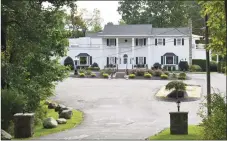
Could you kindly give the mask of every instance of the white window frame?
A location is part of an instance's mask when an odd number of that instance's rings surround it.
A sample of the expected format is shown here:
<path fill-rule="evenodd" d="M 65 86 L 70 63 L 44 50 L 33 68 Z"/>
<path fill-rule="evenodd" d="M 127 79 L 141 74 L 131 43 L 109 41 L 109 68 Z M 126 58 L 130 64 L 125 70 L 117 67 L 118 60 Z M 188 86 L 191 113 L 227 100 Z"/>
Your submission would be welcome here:
<path fill-rule="evenodd" d="M 157 45 L 163 45 L 163 38 L 158 38 L 157 41 Z"/>
<path fill-rule="evenodd" d="M 115 46 L 115 40 L 117 39 L 111 38 L 109 40 L 109 46 Z"/>
<path fill-rule="evenodd" d="M 80 56 L 79 59 L 79 66 L 87 66 L 89 64 L 88 60 L 89 62 L 88 56 Z M 81 64 L 80 61 L 81 57 L 86 57 L 86 64 Z"/>
<path fill-rule="evenodd" d="M 143 65 L 144 63 L 144 57 L 138 57 L 138 63 L 139 65 Z M 142 58 L 142 62 L 141 60 Z"/>
<path fill-rule="evenodd" d="M 144 39 L 147 41 L 147 39 L 146 38 L 135 38 L 138 40 L 138 44 L 135 46 L 147 46 L 145 45 L 144 44 Z M 147 43 L 146 42 L 146 44 L 147 44 Z"/>
<path fill-rule="evenodd" d="M 174 65 L 174 56 L 164 56 L 165 61 L 165 65 L 170 65 Z M 172 57 L 173 61 L 172 59 L 172 64 L 170 64 L 167 62 L 167 57 Z M 168 63 L 168 64 L 167 64 L 167 63 Z"/>
<path fill-rule="evenodd" d="M 114 66 L 115 62 L 115 57 L 109 57 L 109 64 L 113 64 Z"/>
<path fill-rule="evenodd" d="M 176 44 L 177 46 L 181 46 L 182 44 L 182 38 L 176 38 Z"/>

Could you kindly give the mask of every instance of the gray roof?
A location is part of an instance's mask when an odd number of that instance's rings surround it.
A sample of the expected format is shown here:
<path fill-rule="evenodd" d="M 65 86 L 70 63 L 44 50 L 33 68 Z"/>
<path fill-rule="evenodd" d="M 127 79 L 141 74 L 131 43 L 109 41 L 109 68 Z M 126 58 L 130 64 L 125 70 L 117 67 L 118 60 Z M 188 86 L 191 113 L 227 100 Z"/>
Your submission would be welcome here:
<path fill-rule="evenodd" d="M 89 54 L 85 53 L 80 53 L 76 56 L 79 57 L 91 56 Z"/>
<path fill-rule="evenodd" d="M 174 28 L 152 28 L 152 25 L 150 24 L 140 24 L 122 25 L 115 25 L 107 24 L 109 25 L 105 25 L 104 29 L 102 32 L 94 33 L 86 33 L 86 37 L 99 37 L 99 35 L 135 35 L 149 35 L 153 36 L 158 35 L 188 35 L 189 33 L 189 29 L 188 27 Z"/>
<path fill-rule="evenodd" d="M 164 56 L 177 56 L 175 54 L 171 52 L 168 52 L 163 55 Z"/>

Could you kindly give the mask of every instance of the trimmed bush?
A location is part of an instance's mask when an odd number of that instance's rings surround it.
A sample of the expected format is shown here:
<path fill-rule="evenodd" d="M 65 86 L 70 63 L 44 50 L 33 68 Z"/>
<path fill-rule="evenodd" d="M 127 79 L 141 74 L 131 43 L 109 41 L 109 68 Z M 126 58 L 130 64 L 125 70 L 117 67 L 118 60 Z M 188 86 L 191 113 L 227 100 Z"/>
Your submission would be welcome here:
<path fill-rule="evenodd" d="M 129 70 L 129 74 L 135 74 L 136 76 L 136 70 L 134 68 L 133 70 Z"/>
<path fill-rule="evenodd" d="M 144 75 L 146 71 L 145 69 L 137 69 L 136 71 L 136 75 L 139 76 L 144 76 Z"/>
<path fill-rule="evenodd" d="M 182 71 L 188 71 L 189 67 L 189 66 L 187 61 L 180 61 L 178 67 L 179 65 L 179 70 Z"/>
<path fill-rule="evenodd" d="M 161 64 L 160 64 L 157 62 L 153 65 L 154 69 L 161 69 Z"/>
<path fill-rule="evenodd" d="M 186 74 L 184 73 L 180 73 L 178 77 L 179 80 L 185 80 L 186 78 Z"/>
<path fill-rule="evenodd" d="M 92 73 L 91 76 L 92 78 L 96 77 L 96 74 Z"/>
<path fill-rule="evenodd" d="M 72 71 L 74 68 L 74 62 L 72 58 L 68 56 L 64 61 L 64 66 L 69 66 Z"/>
<path fill-rule="evenodd" d="M 86 70 L 82 69 L 79 69 L 78 72 L 81 73 L 86 73 Z"/>
<path fill-rule="evenodd" d="M 95 62 L 90 66 L 93 68 L 99 68 L 99 65 Z"/>
<path fill-rule="evenodd" d="M 175 79 L 177 78 L 177 74 L 174 73 L 170 76 Z"/>
<path fill-rule="evenodd" d="M 85 73 L 79 73 L 79 77 L 83 78 L 84 76 L 85 78 Z"/>
<path fill-rule="evenodd" d="M 153 76 L 149 73 L 145 73 L 144 76 L 146 78 L 151 78 Z"/>
<path fill-rule="evenodd" d="M 202 68 L 198 65 L 191 65 L 189 68 L 190 71 L 195 72 L 201 72 L 202 70 Z"/>
<path fill-rule="evenodd" d="M 157 69 L 159 70 L 154 70 L 154 71 L 153 75 L 158 77 L 162 76 L 160 75 L 163 74 L 162 70 L 161 70 Z"/>
<path fill-rule="evenodd" d="M 105 73 L 103 75 L 104 78 L 108 78 L 109 74 Z"/>
<path fill-rule="evenodd" d="M 89 70 L 87 70 L 86 73 L 86 75 L 91 75 L 92 72 Z"/>
<path fill-rule="evenodd" d="M 192 64 L 195 65 L 199 65 L 201 67 L 202 71 L 206 71 L 206 60 L 202 59 L 192 59 Z"/>
<path fill-rule="evenodd" d="M 164 74 L 163 74 L 159 77 L 162 79 L 168 79 L 168 75 Z"/>
<path fill-rule="evenodd" d="M 169 76 L 169 72 L 167 71 L 165 71 L 164 74 L 168 76 Z"/>
<path fill-rule="evenodd" d="M 218 65 L 215 61 L 211 61 L 210 64 L 210 71 L 213 72 L 217 72 L 218 70 Z"/>
<path fill-rule="evenodd" d="M 154 74 L 154 71 L 151 69 L 150 69 L 146 71 L 152 75 Z"/>
<path fill-rule="evenodd" d="M 129 77 L 130 79 L 134 79 L 136 75 L 134 74 L 130 74 Z"/>

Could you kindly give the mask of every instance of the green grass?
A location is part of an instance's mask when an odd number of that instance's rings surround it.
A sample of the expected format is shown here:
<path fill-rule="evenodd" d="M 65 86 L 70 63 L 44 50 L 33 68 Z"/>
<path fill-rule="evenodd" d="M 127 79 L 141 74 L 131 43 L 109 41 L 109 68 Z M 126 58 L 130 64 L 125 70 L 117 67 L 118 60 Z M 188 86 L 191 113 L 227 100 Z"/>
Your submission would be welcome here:
<path fill-rule="evenodd" d="M 201 126 L 191 125 L 189 126 L 188 127 L 188 133 L 190 134 L 186 135 L 170 135 L 170 128 L 166 129 L 155 135 L 148 138 L 150 140 L 197 140 L 201 139 L 202 133 L 203 128 Z"/>

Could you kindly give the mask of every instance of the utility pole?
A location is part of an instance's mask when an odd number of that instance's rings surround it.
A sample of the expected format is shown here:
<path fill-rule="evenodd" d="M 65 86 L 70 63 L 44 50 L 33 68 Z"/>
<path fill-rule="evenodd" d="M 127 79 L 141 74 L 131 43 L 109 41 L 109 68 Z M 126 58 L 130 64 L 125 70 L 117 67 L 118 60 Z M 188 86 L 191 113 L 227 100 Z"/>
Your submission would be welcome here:
<path fill-rule="evenodd" d="M 226 25 L 226 41 L 225 44 L 227 49 L 227 4 L 226 0 L 224 1 L 225 9 L 225 17 L 226 23 L 225 21 Z M 226 60 L 227 62 L 226 58 L 227 60 L 227 57 L 225 57 L 225 62 Z M 226 132 L 227 130 L 227 125 L 226 127 Z M 227 138 L 227 133 L 226 135 L 226 140 Z M 227 102 L 227 98 L 226 96 L 226 100 Z"/>
<path fill-rule="evenodd" d="M 190 18 L 188 22 L 189 26 L 189 65 L 192 65 L 192 21 Z"/>
<path fill-rule="evenodd" d="M 211 101 L 211 92 L 210 77 L 210 59 L 209 54 L 210 56 L 209 49 L 207 49 L 209 42 L 208 27 L 207 23 L 208 19 L 208 15 L 206 13 L 205 20 L 205 36 L 206 52 L 206 66 L 207 82 L 207 104 L 208 116 L 212 115 L 211 114 L 211 107 L 210 109 Z"/>

